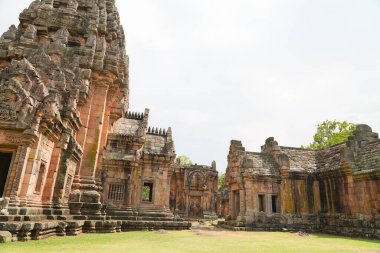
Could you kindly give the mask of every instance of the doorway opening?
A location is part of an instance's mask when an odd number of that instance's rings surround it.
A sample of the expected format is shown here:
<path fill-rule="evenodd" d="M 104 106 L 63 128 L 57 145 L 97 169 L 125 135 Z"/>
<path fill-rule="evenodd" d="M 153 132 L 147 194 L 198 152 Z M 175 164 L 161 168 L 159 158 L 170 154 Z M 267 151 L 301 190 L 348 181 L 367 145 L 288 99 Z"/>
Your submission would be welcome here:
<path fill-rule="evenodd" d="M 153 200 L 153 183 L 144 183 L 143 188 L 142 200 L 146 202 L 152 202 Z"/>
<path fill-rule="evenodd" d="M 272 213 L 278 213 L 278 209 L 277 205 L 278 201 L 278 196 L 276 195 L 272 195 Z"/>
<path fill-rule="evenodd" d="M 0 152 L 0 197 L 3 197 L 4 192 L 8 175 L 12 159 L 12 153 L 4 153 Z"/>
<path fill-rule="evenodd" d="M 259 212 L 263 212 L 267 211 L 265 209 L 265 195 L 260 195 L 262 194 L 258 195 L 259 205 Z"/>
<path fill-rule="evenodd" d="M 240 191 L 238 190 L 233 192 L 233 219 L 236 219 L 240 214 Z"/>

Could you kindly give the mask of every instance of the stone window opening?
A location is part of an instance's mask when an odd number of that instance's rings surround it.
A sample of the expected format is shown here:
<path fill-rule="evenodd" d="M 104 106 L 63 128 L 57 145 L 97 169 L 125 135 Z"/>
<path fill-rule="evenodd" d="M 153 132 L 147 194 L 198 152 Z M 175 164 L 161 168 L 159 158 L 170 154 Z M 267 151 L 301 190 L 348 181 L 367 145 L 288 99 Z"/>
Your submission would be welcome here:
<path fill-rule="evenodd" d="M 125 184 L 110 184 L 109 187 L 108 196 L 108 200 L 119 202 L 124 200 L 125 192 Z"/>
<path fill-rule="evenodd" d="M 261 195 L 258 195 L 259 208 L 259 212 L 265 212 L 265 195 L 259 194 Z"/>
<path fill-rule="evenodd" d="M 142 195 L 142 200 L 146 202 L 152 202 L 153 200 L 153 183 L 144 183 Z"/>
<path fill-rule="evenodd" d="M 45 164 L 41 164 L 38 174 L 37 179 L 35 190 L 35 194 L 39 194 L 41 193 L 42 183 L 43 185 L 43 180 L 46 170 L 46 166 Z"/>
<path fill-rule="evenodd" d="M 277 195 L 273 195 L 271 196 L 272 208 L 272 213 L 277 213 L 279 212 L 278 205 L 278 197 Z"/>

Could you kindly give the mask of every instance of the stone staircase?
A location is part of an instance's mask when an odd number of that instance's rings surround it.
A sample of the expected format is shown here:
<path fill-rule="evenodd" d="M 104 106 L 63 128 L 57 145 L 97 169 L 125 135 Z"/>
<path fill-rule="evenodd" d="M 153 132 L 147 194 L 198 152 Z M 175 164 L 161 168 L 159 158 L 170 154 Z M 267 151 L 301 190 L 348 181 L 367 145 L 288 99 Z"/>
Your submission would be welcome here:
<path fill-rule="evenodd" d="M 106 209 L 107 215 L 96 216 L 68 215 L 16 215 L 0 216 L 0 231 L 9 231 L 12 235 L 12 241 L 23 241 L 43 239 L 52 236 L 74 236 L 83 233 L 109 233 L 133 231 L 152 230 L 157 230 L 161 229 L 170 230 L 185 230 L 191 228 L 191 223 L 180 218 L 175 217 L 169 209 L 150 205 L 145 205 L 137 207 L 126 207 L 121 209 L 111 208 Z"/>
<path fill-rule="evenodd" d="M 180 218 L 175 217 L 171 211 L 167 208 L 146 204 L 136 207 L 128 207 L 121 209 L 113 209 L 111 208 L 107 209 L 107 220 L 116 220 L 122 222 L 122 231 L 150 230 L 156 230 L 160 229 L 175 230 L 189 229 L 192 224 Z"/>

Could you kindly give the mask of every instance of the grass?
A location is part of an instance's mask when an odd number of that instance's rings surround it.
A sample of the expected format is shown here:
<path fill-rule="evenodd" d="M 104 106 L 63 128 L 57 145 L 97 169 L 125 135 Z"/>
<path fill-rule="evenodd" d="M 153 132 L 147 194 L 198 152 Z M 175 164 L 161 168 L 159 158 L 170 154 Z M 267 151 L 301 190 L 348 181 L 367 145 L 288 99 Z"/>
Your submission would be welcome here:
<path fill-rule="evenodd" d="M 326 253 L 335 252 L 341 252 L 380 253 L 380 241 L 373 241 L 369 240 L 345 238 L 322 234 L 317 234 L 301 237 L 297 234 L 293 233 L 275 232 L 242 232 L 214 231 L 194 230 L 192 231 L 170 231 L 166 234 L 162 234 L 155 232 L 134 232 L 111 234 L 84 234 L 77 237 L 55 237 L 39 241 L 33 241 L 26 243 L 14 243 L 0 244 L 0 253 L 9 253 L 14 252 L 21 253 L 26 252 L 30 253 L 59 252 L 63 253 L 70 252 L 89 252 L 94 253 L 98 252 L 113 253 L 115 252 L 158 253 L 194 252 L 211 253 L 225 253 L 230 252 L 237 253 L 270 252 L 305 252 L 309 253 L 320 252 Z"/>

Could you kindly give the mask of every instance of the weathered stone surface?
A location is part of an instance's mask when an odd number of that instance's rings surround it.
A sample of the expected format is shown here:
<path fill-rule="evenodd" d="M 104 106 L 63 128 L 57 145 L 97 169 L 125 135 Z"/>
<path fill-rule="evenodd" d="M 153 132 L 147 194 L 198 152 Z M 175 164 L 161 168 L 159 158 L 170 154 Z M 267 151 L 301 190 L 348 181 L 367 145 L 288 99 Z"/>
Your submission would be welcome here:
<path fill-rule="evenodd" d="M 308 150 L 281 146 L 272 138 L 268 138 L 260 153 L 246 152 L 240 141 L 231 141 L 226 177 L 229 199 L 228 211 L 225 215 L 228 220 L 220 225 L 227 227 L 244 227 L 250 230 L 280 230 L 284 229 L 291 230 L 317 231 L 350 236 L 356 236 L 372 238 L 378 238 L 377 230 L 380 206 L 380 141 L 377 134 L 372 132 L 371 127 L 364 125 L 359 125 L 355 133 L 346 142 L 320 150 Z"/>
<path fill-rule="evenodd" d="M 178 163 L 172 176 L 170 189 L 170 208 L 172 212 L 181 217 L 192 219 L 205 219 L 212 220 L 217 218 L 216 211 L 216 206 L 218 186 L 218 173 L 216 169 L 216 164 L 214 161 L 211 166 L 200 165 L 182 166 Z"/>
<path fill-rule="evenodd" d="M 175 218 L 169 209 L 170 177 L 174 170 L 175 151 L 171 130 L 148 129 L 148 110 L 141 114 L 129 112 L 129 59 L 126 53 L 124 32 L 120 22 L 119 14 L 113 0 L 35 0 L 19 15 L 20 26 L 12 26 L 0 38 L 0 145 L 0 157 L 2 168 L 0 172 L 0 198 L 0 224 L 0 230 L 10 231 L 14 240 L 24 241 L 41 239 L 54 235 L 60 236 L 99 232 L 113 233 L 122 231 L 122 220 L 134 220 L 142 224 L 124 225 L 124 229 L 142 229 L 150 227 L 174 227 L 184 229 L 191 225 Z M 143 196 L 143 188 L 148 186 L 149 194 Z"/>
<path fill-rule="evenodd" d="M 0 231 L 0 243 L 4 243 L 11 242 L 12 238 L 12 234 L 10 232 L 6 231 Z"/>

